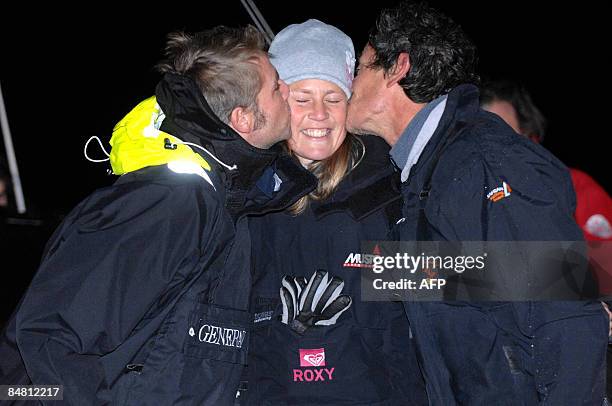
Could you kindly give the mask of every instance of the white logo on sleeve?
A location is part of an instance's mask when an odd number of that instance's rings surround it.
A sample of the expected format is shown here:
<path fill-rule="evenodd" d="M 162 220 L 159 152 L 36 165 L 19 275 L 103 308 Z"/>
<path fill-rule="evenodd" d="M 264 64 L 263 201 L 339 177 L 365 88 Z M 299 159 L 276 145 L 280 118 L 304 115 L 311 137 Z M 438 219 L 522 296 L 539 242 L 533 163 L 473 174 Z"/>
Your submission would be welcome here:
<path fill-rule="evenodd" d="M 243 343 L 246 336 L 246 331 L 244 330 L 233 329 L 206 324 L 203 324 L 197 333 L 194 328 L 190 326 L 188 334 L 192 337 L 197 336 L 198 341 L 210 344 L 223 345 L 221 346 L 242 348 Z"/>
<path fill-rule="evenodd" d="M 512 189 L 506 182 L 502 182 L 502 186 L 498 187 L 495 188 L 488 193 L 487 194 L 487 199 L 493 202 L 496 202 L 507 197 L 511 195 Z"/>

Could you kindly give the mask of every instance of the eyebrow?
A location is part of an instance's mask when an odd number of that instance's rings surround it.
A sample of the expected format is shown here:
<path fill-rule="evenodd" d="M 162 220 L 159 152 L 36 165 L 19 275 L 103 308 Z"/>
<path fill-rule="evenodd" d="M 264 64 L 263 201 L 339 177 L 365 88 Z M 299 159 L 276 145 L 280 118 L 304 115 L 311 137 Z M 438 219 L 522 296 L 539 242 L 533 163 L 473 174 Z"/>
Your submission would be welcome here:
<path fill-rule="evenodd" d="M 314 93 L 309 89 L 296 89 L 291 91 L 292 92 L 298 92 L 303 93 L 310 94 Z M 324 93 L 324 95 L 335 94 L 341 94 L 344 92 L 331 89 Z"/>

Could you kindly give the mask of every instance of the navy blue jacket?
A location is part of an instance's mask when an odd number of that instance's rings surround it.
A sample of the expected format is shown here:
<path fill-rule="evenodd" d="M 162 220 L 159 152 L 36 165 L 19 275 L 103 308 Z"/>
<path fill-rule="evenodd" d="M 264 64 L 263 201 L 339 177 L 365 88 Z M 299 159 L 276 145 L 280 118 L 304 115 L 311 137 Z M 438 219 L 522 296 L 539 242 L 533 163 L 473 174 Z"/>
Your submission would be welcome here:
<path fill-rule="evenodd" d="M 312 202 L 304 213 L 297 215 L 284 211 L 250 219 L 254 261 L 253 293 L 251 302 L 255 320 L 248 364 L 248 404 L 257 405 L 374 405 L 423 404 L 424 389 L 411 341 L 407 320 L 400 302 L 366 302 L 361 299 L 360 263 L 356 255 L 366 264 L 364 256 L 373 252 L 362 252 L 361 241 L 387 239 L 390 225 L 399 215 L 399 179 L 388 158 L 388 146 L 379 138 L 367 136 L 363 138 L 366 148 L 365 158 L 340 184 L 332 196 L 326 200 Z M 352 305 L 333 326 L 315 326 L 300 336 L 279 320 L 281 309 L 279 294 L 282 276 L 286 274 L 309 277 L 316 269 L 324 269 L 346 281 L 343 293 L 352 296 Z M 310 364 L 302 358 L 309 351 L 315 353 L 323 363 Z"/>
<path fill-rule="evenodd" d="M 544 401 L 548 404 L 601 404 L 604 395 L 603 374 L 608 327 L 607 317 L 599 303 L 583 301 L 558 302 L 406 302 L 405 306 L 418 347 L 431 405 L 529 405 Z M 399 239 L 407 241 L 582 241 L 580 230 L 573 220 L 574 195 L 570 177 L 566 167 L 544 148 L 513 132 L 499 117 L 479 109 L 477 87 L 463 84 L 450 92 L 440 123 L 406 181 L 402 185 L 404 221 L 398 225 Z M 511 186 L 511 192 L 495 200 L 490 192 L 504 183 Z"/>
<path fill-rule="evenodd" d="M 98 190 L 82 202 L 68 215 L 49 242 L 40 267 L 16 314 L 16 340 L 31 382 L 35 384 L 64 384 L 64 399 L 70 404 L 126 404 L 131 405 L 190 404 L 232 405 L 248 351 L 251 317 L 248 311 L 251 282 L 250 241 L 246 219 L 251 214 L 282 209 L 313 188 L 316 180 L 288 157 L 278 156 L 278 151 L 257 151 L 215 117 L 195 84 L 186 77 L 167 75 L 157 88 L 157 100 L 166 116 L 161 129 L 181 139 L 204 145 L 224 161 L 237 164 L 238 169 L 229 172 L 212 163 L 208 181 L 198 175 L 173 172 L 166 165 L 150 166 L 122 175 L 112 186 Z M 261 203 L 247 198 L 250 187 L 274 158 L 287 187 L 272 199 Z"/>

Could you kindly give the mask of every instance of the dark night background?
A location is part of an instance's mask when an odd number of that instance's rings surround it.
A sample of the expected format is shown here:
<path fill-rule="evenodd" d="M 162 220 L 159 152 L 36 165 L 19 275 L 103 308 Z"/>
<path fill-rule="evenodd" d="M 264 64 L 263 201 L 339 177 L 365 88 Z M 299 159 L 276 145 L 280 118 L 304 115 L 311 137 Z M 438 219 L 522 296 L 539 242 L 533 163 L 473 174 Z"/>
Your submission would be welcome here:
<path fill-rule="evenodd" d="M 116 178 L 106 175 L 107 163 L 89 163 L 82 154 L 84 143 L 93 134 L 108 142 L 114 124 L 141 100 L 152 95 L 158 76 L 152 68 L 161 57 L 166 33 L 175 30 L 198 31 L 218 24 L 243 25 L 252 22 L 239 0 L 226 0 L 212 6 L 204 1 L 188 5 L 176 1 L 157 8 L 131 6 L 130 11 L 104 3 L 82 3 L 69 9 L 64 6 L 36 6 L 28 2 L 13 3 L 12 10 L 2 12 L 0 78 L 25 194 L 31 211 L 28 216 L 42 221 L 42 225 L 13 225 L 2 230 L 0 300 L 0 325 L 13 309 L 35 270 L 44 243 L 61 217 L 94 189 L 110 183 Z M 612 177 L 607 169 L 607 103 L 602 99 L 609 91 L 604 42 L 606 23 L 603 3 L 588 2 L 564 6 L 521 0 L 512 2 L 430 2 L 458 21 L 479 48 L 480 73 L 489 76 L 514 78 L 525 84 L 549 121 L 549 128 L 544 145 L 568 165 L 584 169 L 610 192 L 612 188 Z M 275 33 L 288 24 L 316 18 L 337 26 L 353 38 L 358 53 L 365 45 L 367 32 L 380 8 L 393 5 L 395 1 L 378 0 L 365 5 L 347 1 L 276 2 L 259 0 L 255 2 Z M 89 154 L 101 158 L 99 148 L 92 143 Z"/>

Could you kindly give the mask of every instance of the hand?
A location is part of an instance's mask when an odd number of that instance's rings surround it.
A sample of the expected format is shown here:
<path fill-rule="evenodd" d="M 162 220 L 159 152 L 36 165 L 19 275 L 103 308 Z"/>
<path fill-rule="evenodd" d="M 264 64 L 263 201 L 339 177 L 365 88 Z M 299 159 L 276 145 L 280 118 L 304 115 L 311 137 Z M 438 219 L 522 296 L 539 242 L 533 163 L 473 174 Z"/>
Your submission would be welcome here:
<path fill-rule="evenodd" d="M 340 294 L 344 286 L 344 281 L 337 277 L 330 277 L 327 271 L 317 270 L 311 277 L 308 283 L 304 277 L 292 277 L 287 275 L 283 277 L 280 293 L 283 310 L 281 321 L 299 334 L 304 334 L 307 329 L 315 325 L 330 325 L 335 324 L 340 315 L 350 307 L 352 300 L 350 296 Z"/>

